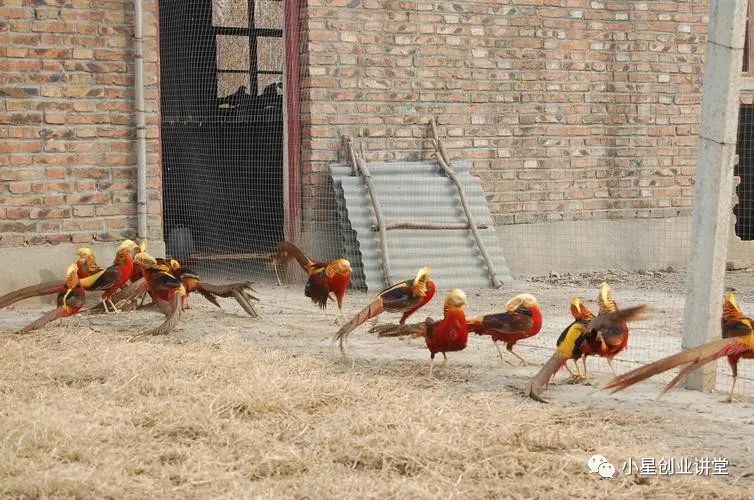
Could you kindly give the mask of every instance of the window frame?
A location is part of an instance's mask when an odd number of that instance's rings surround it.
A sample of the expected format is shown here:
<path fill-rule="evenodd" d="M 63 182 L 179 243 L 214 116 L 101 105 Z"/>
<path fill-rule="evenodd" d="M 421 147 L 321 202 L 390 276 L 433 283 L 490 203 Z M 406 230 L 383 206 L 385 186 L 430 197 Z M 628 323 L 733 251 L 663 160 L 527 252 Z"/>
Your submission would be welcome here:
<path fill-rule="evenodd" d="M 249 87 L 247 90 L 250 96 L 255 97 L 259 95 L 259 83 L 258 76 L 262 74 L 269 74 L 280 75 L 281 79 L 283 78 L 283 70 L 260 70 L 258 66 L 258 60 L 257 51 L 259 38 L 280 38 L 283 44 L 283 29 L 271 28 L 255 28 L 255 10 L 256 4 L 255 0 L 248 0 L 248 27 L 212 26 L 215 36 L 221 35 L 238 36 L 247 37 L 249 40 L 249 69 L 224 69 L 216 68 L 216 81 L 220 74 L 236 74 L 249 73 Z"/>

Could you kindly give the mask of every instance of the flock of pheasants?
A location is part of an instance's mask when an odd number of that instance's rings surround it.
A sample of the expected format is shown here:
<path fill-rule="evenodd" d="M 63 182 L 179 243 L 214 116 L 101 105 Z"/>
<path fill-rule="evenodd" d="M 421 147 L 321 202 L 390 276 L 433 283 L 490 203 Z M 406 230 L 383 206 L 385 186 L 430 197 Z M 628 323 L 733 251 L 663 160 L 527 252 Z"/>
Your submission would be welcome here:
<path fill-rule="evenodd" d="M 57 307 L 15 333 L 25 333 L 41 328 L 51 321 L 83 312 L 86 292 L 102 292 L 101 303 L 87 311 L 117 312 L 143 306 L 146 296 L 166 317 L 163 323 L 134 337 L 165 334 L 175 328 L 192 292 L 199 293 L 220 308 L 217 297 L 234 298 L 250 316 L 256 317 L 254 290 L 248 282 L 218 285 L 205 282 L 174 259 L 156 258 L 147 253 L 145 245 L 126 240 L 119 245 L 112 265 L 106 268 L 99 267 L 93 252 L 87 248 L 78 249 L 76 262 L 67 267 L 65 280 L 48 282 L 26 287 L 0 297 L 0 309 L 26 298 L 57 294 Z M 535 296 L 521 293 L 507 302 L 505 311 L 476 317 L 466 317 L 467 295 L 460 289 L 452 289 L 444 299 L 443 318 L 438 321 L 429 318 L 418 324 L 406 324 L 406 320 L 433 298 L 436 289 L 429 267 L 424 267 L 412 278 L 398 283 L 380 292 L 373 301 L 339 329 L 335 336 L 342 351 L 344 341 L 353 330 L 383 312 L 403 313 L 398 324 L 373 325 L 369 330 L 381 336 L 419 336 L 424 338 L 431 357 L 430 377 L 435 354 L 465 350 L 469 333 L 489 336 L 503 359 L 498 342 L 504 342 L 508 351 L 525 365 L 525 360 L 512 351 L 516 342 L 538 334 L 542 326 L 542 315 Z M 643 305 L 619 310 L 609 284 L 602 283 L 598 297 L 599 310 L 596 316 L 576 297 L 571 301 L 570 309 L 574 319 L 558 337 L 554 354 L 524 388 L 525 395 L 545 403 L 541 394 L 558 371 L 565 366 L 574 379 L 587 381 L 586 357 L 604 356 L 612 368 L 612 359 L 626 348 L 629 335 L 628 322 L 642 317 L 647 308 Z M 699 367 L 726 355 L 732 369 L 733 383 L 727 400 L 732 402 L 737 376 L 737 365 L 740 358 L 754 358 L 754 322 L 744 315 L 731 292 L 725 298 L 722 314 L 722 338 L 659 360 L 614 378 L 604 387 L 615 392 L 657 374 L 682 365 L 686 366 L 661 390 L 663 394 Z M 292 243 L 280 242 L 272 266 L 285 270 L 290 260 L 295 259 L 308 276 L 304 294 L 323 309 L 333 300 L 342 313 L 343 302 L 350 283 L 351 265 L 345 258 L 320 263 L 309 259 Z M 575 366 L 575 372 L 566 364 L 570 359 Z"/>

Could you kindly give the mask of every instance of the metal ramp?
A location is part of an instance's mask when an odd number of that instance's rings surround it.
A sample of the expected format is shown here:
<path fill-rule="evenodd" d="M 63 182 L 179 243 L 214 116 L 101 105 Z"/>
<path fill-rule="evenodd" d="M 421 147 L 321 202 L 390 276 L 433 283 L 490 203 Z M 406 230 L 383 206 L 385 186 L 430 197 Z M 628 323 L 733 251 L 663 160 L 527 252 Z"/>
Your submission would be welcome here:
<path fill-rule="evenodd" d="M 368 163 L 368 171 L 380 205 L 386 231 L 387 252 L 390 257 L 390 284 L 413 277 L 421 266 L 430 266 L 435 281 L 440 289 L 492 286 L 490 272 L 470 230 L 455 186 L 436 161 Z M 336 197 L 340 233 L 345 255 L 353 264 L 352 287 L 377 291 L 389 285 L 383 277 L 380 240 L 374 209 L 363 177 L 356 174 L 352 166 L 342 163 L 336 163 L 329 166 Z M 453 162 L 453 169 L 464 190 L 469 208 L 475 220 L 480 238 L 494 267 L 498 279 L 507 284 L 512 279 L 486 203 L 486 199 L 479 180 L 471 175 L 468 163 Z"/>

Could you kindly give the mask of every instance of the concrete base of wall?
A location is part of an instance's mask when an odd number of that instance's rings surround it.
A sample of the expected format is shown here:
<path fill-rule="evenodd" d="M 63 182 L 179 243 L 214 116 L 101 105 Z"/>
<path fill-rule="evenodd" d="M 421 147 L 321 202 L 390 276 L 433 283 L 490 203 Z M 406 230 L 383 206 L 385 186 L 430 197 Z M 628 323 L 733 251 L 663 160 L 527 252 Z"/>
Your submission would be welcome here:
<path fill-rule="evenodd" d="M 496 227 L 505 258 L 514 277 L 544 275 L 550 272 L 575 272 L 596 271 L 609 269 L 622 270 L 656 269 L 668 267 L 683 268 L 688 264 L 691 221 L 690 217 L 652 219 L 561 221 L 546 223 L 510 225 Z M 319 224 L 304 232 L 301 244 L 317 256 L 330 256 L 334 249 L 340 248 L 340 243 L 335 241 L 337 225 Z M 735 249 L 740 251 L 741 245 L 734 245 Z M 754 249 L 754 243 L 747 248 Z"/>
<path fill-rule="evenodd" d="M 594 220 L 586 221 L 566 221 L 546 223 L 497 226 L 498 235 L 512 274 L 516 277 L 548 274 L 550 272 L 578 272 L 611 269 L 631 270 L 664 268 L 668 266 L 684 267 L 688 262 L 691 220 L 689 216 L 663 219 Z"/>
<path fill-rule="evenodd" d="M 28 247 L 14 247 L 0 248 L 0 267 L 3 271 L 0 283 L 0 295 L 4 294 L 17 289 L 42 282 L 64 278 L 66 267 L 75 261 L 75 253 L 77 249 L 84 245 L 64 244 L 52 246 Z M 98 263 L 103 267 L 111 264 L 118 244 L 114 242 L 103 244 L 92 244 L 88 245 L 95 253 Z M 150 253 L 156 256 L 163 256 L 165 251 L 164 241 L 148 241 L 148 248 Z M 39 304 L 40 300 L 30 300 L 23 303 Z M 44 303 L 53 303 L 55 298 L 50 296 Z"/>

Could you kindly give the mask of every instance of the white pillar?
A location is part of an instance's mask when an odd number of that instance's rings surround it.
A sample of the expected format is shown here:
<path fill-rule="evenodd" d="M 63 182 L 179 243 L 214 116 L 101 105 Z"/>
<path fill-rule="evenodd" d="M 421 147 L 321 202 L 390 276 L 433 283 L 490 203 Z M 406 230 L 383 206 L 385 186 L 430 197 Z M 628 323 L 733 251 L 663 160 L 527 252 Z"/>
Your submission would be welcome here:
<path fill-rule="evenodd" d="M 735 153 L 740 102 L 739 95 L 746 24 L 746 0 L 710 0 L 709 33 L 705 59 L 702 107 L 691 237 L 691 249 L 684 316 L 683 347 L 688 349 L 721 337 L 720 326 L 724 288 L 725 268 L 731 211 L 733 164 Z M 716 364 L 711 363 L 689 376 L 687 387 L 705 391 L 714 391 Z"/>

